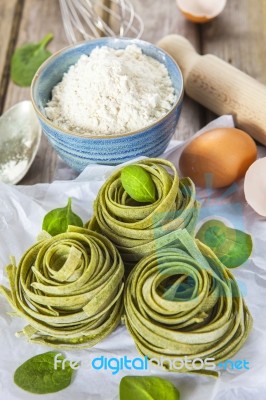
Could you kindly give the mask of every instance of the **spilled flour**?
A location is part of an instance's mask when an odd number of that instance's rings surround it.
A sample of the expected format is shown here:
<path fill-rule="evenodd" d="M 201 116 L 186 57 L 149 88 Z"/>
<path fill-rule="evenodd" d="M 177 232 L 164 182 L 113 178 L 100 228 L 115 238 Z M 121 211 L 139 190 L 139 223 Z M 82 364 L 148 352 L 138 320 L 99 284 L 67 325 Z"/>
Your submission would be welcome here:
<path fill-rule="evenodd" d="M 122 134 L 143 128 L 155 122 L 166 114 L 172 107 L 177 98 L 166 67 L 161 63 L 151 57 L 144 55 L 139 47 L 130 44 L 125 50 L 116 50 L 106 46 L 94 49 L 90 56 L 82 55 L 76 64 L 70 67 L 64 75 L 62 81 L 53 88 L 51 101 L 49 101 L 45 109 L 47 118 L 61 128 L 81 134 L 94 135 L 103 135 Z"/>

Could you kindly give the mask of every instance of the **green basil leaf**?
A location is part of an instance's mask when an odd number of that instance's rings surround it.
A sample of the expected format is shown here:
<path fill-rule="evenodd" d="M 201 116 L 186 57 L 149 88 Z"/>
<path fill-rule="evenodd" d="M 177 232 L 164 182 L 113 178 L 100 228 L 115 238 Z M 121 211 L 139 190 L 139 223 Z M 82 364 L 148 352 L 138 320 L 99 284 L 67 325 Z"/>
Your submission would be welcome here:
<path fill-rule="evenodd" d="M 252 239 L 250 235 L 239 230 L 227 227 L 222 221 L 216 220 L 210 220 L 204 223 L 197 233 L 196 238 L 200 240 L 203 243 L 210 247 L 222 263 L 229 268 L 234 268 L 239 266 L 245 262 L 251 255 L 253 246 Z"/>
<path fill-rule="evenodd" d="M 172 383 L 164 379 L 158 377 L 148 376 L 127 376 L 123 377 L 120 383 L 120 400 L 180 400 L 179 392 Z"/>
<path fill-rule="evenodd" d="M 49 32 L 38 44 L 32 43 L 24 45 L 21 47 L 16 49 L 12 57 L 11 62 L 11 78 L 15 84 L 24 87 L 30 86 L 33 78 L 36 72 L 41 65 L 52 53 L 46 49 L 47 44 L 53 39 L 53 35 Z"/>
<path fill-rule="evenodd" d="M 32 357 L 15 370 L 14 379 L 15 384 L 22 389 L 31 393 L 40 394 L 45 394 L 57 392 L 64 389 L 70 385 L 73 373 L 73 370 L 70 365 L 69 361 L 63 361 L 66 359 L 61 355 L 57 356 L 58 361 L 61 360 L 57 363 L 57 367 L 55 370 L 55 356 L 59 353 L 55 352 L 49 352 Z"/>
<path fill-rule="evenodd" d="M 42 229 L 47 232 L 52 236 L 54 236 L 58 234 L 63 233 L 67 231 L 69 225 L 75 225 L 73 226 L 83 227 L 83 223 L 80 217 L 73 212 L 71 208 L 71 198 L 69 198 L 67 206 L 63 208 L 58 208 L 51 211 L 45 216 L 42 225 Z"/>
<path fill-rule="evenodd" d="M 156 200 L 156 192 L 155 185 L 152 179 L 150 174 L 142 167 L 137 165 L 130 165 L 123 168 L 121 174 L 121 182 L 124 189 L 129 195 L 133 199 L 138 202 L 144 202 L 151 203 Z"/>

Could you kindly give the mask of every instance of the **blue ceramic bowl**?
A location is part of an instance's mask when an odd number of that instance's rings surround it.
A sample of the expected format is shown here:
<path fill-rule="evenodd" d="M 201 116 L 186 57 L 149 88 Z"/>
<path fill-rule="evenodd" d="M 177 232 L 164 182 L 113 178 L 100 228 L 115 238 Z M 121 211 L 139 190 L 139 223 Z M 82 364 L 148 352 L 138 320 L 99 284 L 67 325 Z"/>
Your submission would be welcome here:
<path fill-rule="evenodd" d="M 156 157 L 163 153 L 175 131 L 181 110 L 183 95 L 183 80 L 181 72 L 174 60 L 164 51 L 145 41 L 123 38 L 103 38 L 84 42 L 64 49 L 53 55 L 41 65 L 32 82 L 31 91 L 32 102 L 45 134 L 53 147 L 65 162 L 75 170 L 81 172 L 88 164 L 95 163 L 113 165 L 128 161 L 139 156 Z M 135 44 L 141 48 L 143 53 L 154 58 L 164 64 L 168 71 L 177 95 L 177 101 L 166 115 L 155 123 L 140 130 L 120 135 L 115 134 L 110 136 L 79 135 L 55 126 L 45 115 L 45 106 L 50 99 L 53 87 L 62 80 L 63 74 L 68 70 L 70 66 L 76 63 L 82 54 L 89 55 L 95 47 L 108 46 L 117 49 L 122 49 L 131 44 Z"/>

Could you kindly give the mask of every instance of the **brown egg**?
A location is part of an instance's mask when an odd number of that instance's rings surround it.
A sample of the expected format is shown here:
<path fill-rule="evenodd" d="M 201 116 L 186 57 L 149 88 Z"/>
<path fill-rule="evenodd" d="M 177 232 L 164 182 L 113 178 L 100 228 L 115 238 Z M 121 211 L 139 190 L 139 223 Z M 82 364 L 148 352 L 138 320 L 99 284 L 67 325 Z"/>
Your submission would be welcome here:
<path fill-rule="evenodd" d="M 255 142 L 248 134 L 241 130 L 234 128 L 217 128 L 204 133 L 190 142 L 184 150 L 180 158 L 179 165 L 182 174 L 191 178 L 197 186 L 205 187 L 220 188 L 230 185 L 234 182 L 243 177 L 250 166 L 257 159 L 257 148 Z"/>

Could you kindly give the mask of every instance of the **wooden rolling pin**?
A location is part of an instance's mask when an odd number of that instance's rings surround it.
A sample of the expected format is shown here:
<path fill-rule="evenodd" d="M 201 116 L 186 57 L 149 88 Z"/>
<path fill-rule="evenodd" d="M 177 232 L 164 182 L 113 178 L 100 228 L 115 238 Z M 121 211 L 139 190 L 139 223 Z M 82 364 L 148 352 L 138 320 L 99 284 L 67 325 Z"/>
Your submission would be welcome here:
<path fill-rule="evenodd" d="M 233 114 L 237 126 L 245 131 L 262 144 L 266 145 L 266 87 L 251 77 L 217 57 L 209 54 L 202 56 L 199 55 L 189 41 L 184 37 L 177 35 L 168 35 L 158 42 L 158 46 L 170 54 L 181 68 L 184 77 L 185 91 L 190 97 L 218 115 Z"/>

